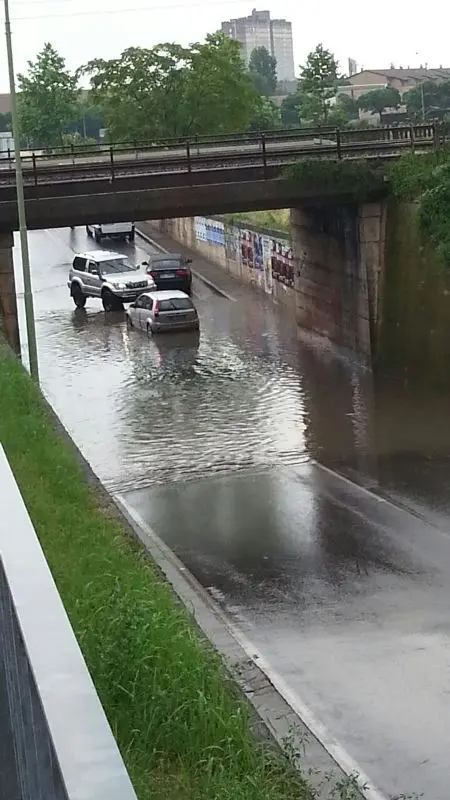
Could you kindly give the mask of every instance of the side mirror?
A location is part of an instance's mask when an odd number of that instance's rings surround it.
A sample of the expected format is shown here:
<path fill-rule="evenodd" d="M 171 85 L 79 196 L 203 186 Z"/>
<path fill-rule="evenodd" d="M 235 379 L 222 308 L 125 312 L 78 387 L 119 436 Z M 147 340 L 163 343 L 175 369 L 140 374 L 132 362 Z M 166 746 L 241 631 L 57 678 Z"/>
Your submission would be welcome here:
<path fill-rule="evenodd" d="M 187 258 L 186 260 L 186 264 L 191 264 L 193 263 L 191 258 Z"/>
<path fill-rule="evenodd" d="M 149 266 L 149 262 L 147 261 L 143 261 L 142 264 L 142 266 L 146 267 Z"/>

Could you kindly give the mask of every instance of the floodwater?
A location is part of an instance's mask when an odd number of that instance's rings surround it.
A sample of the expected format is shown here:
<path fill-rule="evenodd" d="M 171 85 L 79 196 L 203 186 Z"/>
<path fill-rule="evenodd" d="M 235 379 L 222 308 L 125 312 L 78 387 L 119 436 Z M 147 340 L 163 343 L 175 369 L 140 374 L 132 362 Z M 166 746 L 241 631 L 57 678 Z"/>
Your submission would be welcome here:
<path fill-rule="evenodd" d="M 236 303 L 222 298 L 196 280 L 193 291 L 201 322 L 200 337 L 167 337 L 148 340 L 145 334 L 127 329 L 123 314 L 105 314 L 97 300 L 88 301 L 86 311 L 74 310 L 65 282 L 74 252 L 97 248 L 81 229 L 34 232 L 29 236 L 41 376 L 44 391 L 91 465 L 111 492 L 121 495 L 180 557 L 293 692 L 385 794 L 419 791 L 432 800 L 447 800 L 450 775 L 447 752 L 450 741 L 450 717 L 446 709 L 450 688 L 450 574 L 450 427 L 447 423 L 450 397 L 411 390 L 400 383 L 375 384 L 371 376 L 344 357 L 300 342 L 286 311 L 249 290 L 240 292 Z M 141 262 L 151 248 L 139 239 L 135 245 L 111 244 Z"/>

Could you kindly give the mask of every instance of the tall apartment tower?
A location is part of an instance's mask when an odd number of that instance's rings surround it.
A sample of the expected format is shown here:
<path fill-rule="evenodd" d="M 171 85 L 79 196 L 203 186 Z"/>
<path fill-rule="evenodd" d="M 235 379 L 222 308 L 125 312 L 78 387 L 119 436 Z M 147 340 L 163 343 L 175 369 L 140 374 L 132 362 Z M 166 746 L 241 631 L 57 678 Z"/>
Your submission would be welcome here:
<path fill-rule="evenodd" d="M 277 76 L 279 82 L 291 82 L 295 80 L 295 75 L 292 32 L 292 23 L 282 19 L 270 19 L 270 11 L 259 11 L 253 9 L 251 16 L 222 22 L 221 29 L 227 36 L 240 42 L 245 63 L 248 65 L 253 49 L 264 46 L 277 62 Z"/>

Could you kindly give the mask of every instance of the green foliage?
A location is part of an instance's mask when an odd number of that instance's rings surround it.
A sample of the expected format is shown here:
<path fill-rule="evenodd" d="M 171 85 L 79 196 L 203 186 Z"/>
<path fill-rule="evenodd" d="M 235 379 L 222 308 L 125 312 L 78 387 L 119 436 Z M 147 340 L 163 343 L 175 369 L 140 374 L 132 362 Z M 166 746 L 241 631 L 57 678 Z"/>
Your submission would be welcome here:
<path fill-rule="evenodd" d="M 64 58 L 62 58 L 50 43 L 46 43 L 34 62 L 29 61 L 27 75 L 18 74 L 19 94 L 19 109 L 22 135 L 34 145 L 50 148 L 62 144 L 63 134 L 76 117 L 79 93 L 77 88 L 78 80 L 66 67 Z"/>
<path fill-rule="evenodd" d="M 339 93 L 337 96 L 337 101 L 335 106 L 331 108 L 330 116 L 337 119 L 339 118 L 345 124 L 352 120 L 358 120 L 359 116 L 359 109 L 358 102 L 349 95 L 344 93 Z"/>
<path fill-rule="evenodd" d="M 417 156 L 412 153 L 406 154 L 396 161 L 388 170 L 388 178 L 392 193 L 400 200 L 406 201 L 419 200 L 424 192 L 435 185 L 435 169 L 441 165 L 445 165 L 450 160 L 450 149 L 446 147 L 423 155 Z"/>
<path fill-rule="evenodd" d="M 77 117 L 73 124 L 69 128 L 69 133 L 76 133 L 85 138 L 92 138 L 98 141 L 100 137 L 100 130 L 106 127 L 103 117 L 101 109 L 94 104 L 89 93 L 85 93 L 77 107 Z"/>
<path fill-rule="evenodd" d="M 246 222 L 258 229 L 270 231 L 278 231 L 290 236 L 290 209 L 280 209 L 278 210 L 241 212 L 225 215 L 221 218 L 230 224 L 245 226 Z"/>
<path fill-rule="evenodd" d="M 444 118 L 446 114 L 450 111 L 450 81 L 448 80 L 438 84 L 434 81 L 425 81 L 420 85 L 406 93 L 403 99 L 406 104 L 408 117 L 414 121 L 422 121 L 425 115 L 425 119 Z"/>
<path fill-rule="evenodd" d="M 373 114 L 378 113 L 380 117 L 380 121 L 382 124 L 383 112 L 389 108 L 398 108 L 401 104 L 401 98 L 399 93 L 394 87 L 385 87 L 383 88 L 375 89 L 365 93 L 359 98 L 358 103 L 360 109 L 371 112 Z"/>
<path fill-rule="evenodd" d="M 280 127 L 281 122 L 280 111 L 274 103 L 265 97 L 260 97 L 253 116 L 249 126 L 249 131 L 257 131 L 259 132 L 271 130 Z"/>
<path fill-rule="evenodd" d="M 277 65 L 276 60 L 268 51 L 265 47 L 259 47 L 254 49 L 250 56 L 249 65 L 249 71 L 256 90 L 261 95 L 269 97 L 275 94 L 277 83 Z"/>
<path fill-rule="evenodd" d="M 341 161 L 301 160 L 287 169 L 284 178 L 306 188 L 335 192 L 339 194 L 345 194 L 361 200 L 368 196 L 374 191 L 381 188 L 384 184 L 384 177 L 382 168 L 361 160 Z"/>
<path fill-rule="evenodd" d="M 102 109 L 112 140 L 149 140 L 168 137 L 180 137 L 214 133 L 218 134 L 247 129 L 258 108 L 258 97 L 242 58 L 239 44 L 220 33 L 207 36 L 205 43 L 185 48 L 175 44 L 162 44 L 150 49 L 140 48 L 127 48 L 119 58 L 107 61 L 100 59 L 91 62 L 80 71 L 89 75 L 94 101 Z"/>
<path fill-rule="evenodd" d="M 336 94 L 339 79 L 338 72 L 339 66 L 337 61 L 332 53 L 320 44 L 308 55 L 306 63 L 301 69 L 301 77 L 299 81 L 299 94 L 303 96 L 300 114 L 302 118 L 310 120 L 317 124 L 327 124 L 330 111 L 330 101 Z"/>
<path fill-rule="evenodd" d="M 446 147 L 423 156 L 405 155 L 390 168 L 388 176 L 391 189 L 393 193 L 399 200 L 408 201 L 416 200 L 419 204 L 419 221 L 421 232 L 441 257 L 446 267 L 450 267 L 450 148 Z"/>
<path fill-rule="evenodd" d="M 300 124 L 300 110 L 302 101 L 302 97 L 297 93 L 285 97 L 280 108 L 281 120 L 283 127 L 294 128 L 298 128 Z"/>

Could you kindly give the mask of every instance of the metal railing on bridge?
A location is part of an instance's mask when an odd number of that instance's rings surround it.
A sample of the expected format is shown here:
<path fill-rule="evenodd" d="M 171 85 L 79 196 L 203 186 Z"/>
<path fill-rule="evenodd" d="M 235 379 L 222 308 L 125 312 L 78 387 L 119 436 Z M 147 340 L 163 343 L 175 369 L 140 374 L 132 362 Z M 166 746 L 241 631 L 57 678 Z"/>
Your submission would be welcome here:
<path fill-rule="evenodd" d="M 136 796 L 61 601 L 31 522 L 3 450 L 0 445 L 0 503 L 2 510 L 0 522 L 0 798 L 19 800 L 39 797 L 48 800 L 136 800 Z"/>
<path fill-rule="evenodd" d="M 260 133 L 237 133 L 218 136 L 194 136 L 190 138 L 164 139 L 151 142 L 128 142 L 91 145 L 74 145 L 64 148 L 55 148 L 50 152 L 25 152 L 22 156 L 25 181 L 29 185 L 52 182 L 90 180 L 94 178 L 107 179 L 112 182 L 124 177 L 177 173 L 191 175 L 209 170 L 234 170 L 245 167 L 261 167 L 263 178 L 273 177 L 273 168 L 286 166 L 301 158 L 324 158 L 333 159 L 358 158 L 381 158 L 398 155 L 406 151 L 423 152 L 427 149 L 440 147 L 450 139 L 450 126 L 442 124 L 424 124 L 361 129 L 309 128 L 268 131 Z M 14 185 L 14 153 L 8 153 L 0 162 L 0 186 Z"/>

